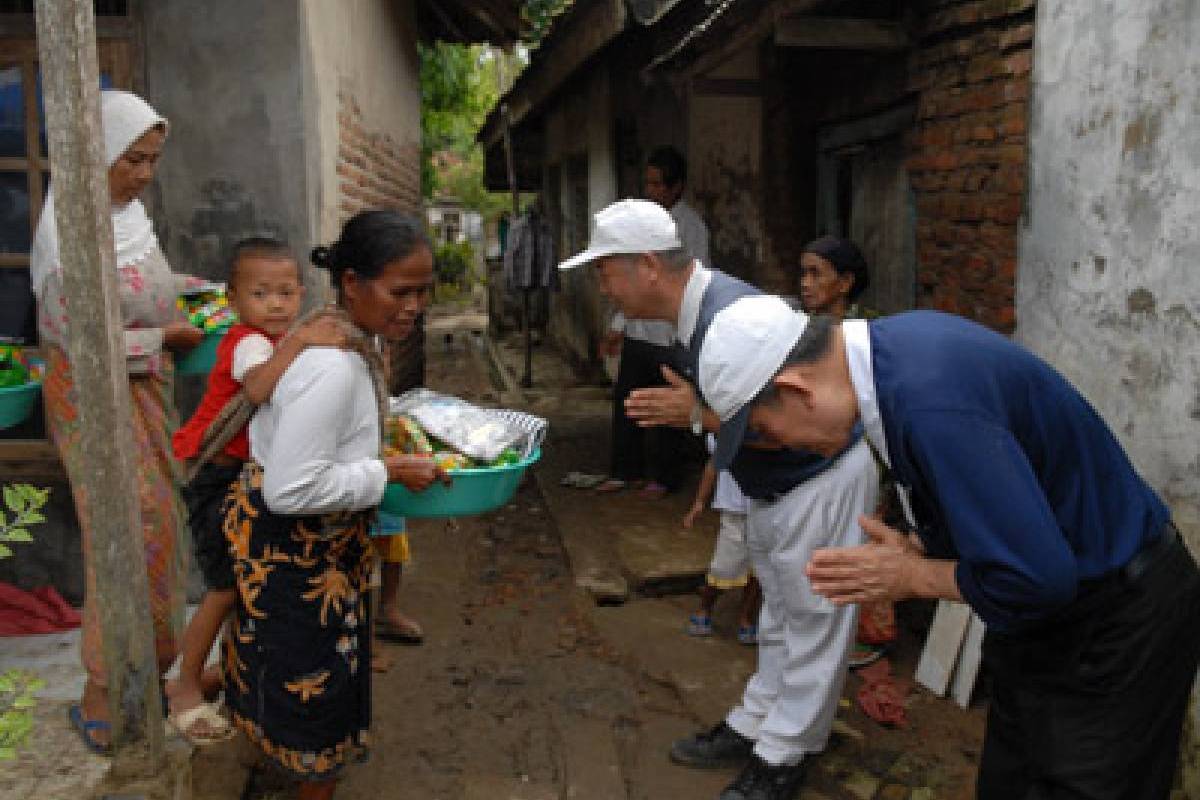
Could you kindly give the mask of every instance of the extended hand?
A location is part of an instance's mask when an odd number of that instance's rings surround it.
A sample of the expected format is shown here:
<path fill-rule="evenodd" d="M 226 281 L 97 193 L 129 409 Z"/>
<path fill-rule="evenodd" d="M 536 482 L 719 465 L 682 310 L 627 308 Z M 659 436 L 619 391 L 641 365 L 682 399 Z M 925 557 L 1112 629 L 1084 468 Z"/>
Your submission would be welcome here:
<path fill-rule="evenodd" d="M 288 338 L 295 338 L 297 342 L 305 347 L 344 347 L 347 341 L 346 331 L 340 320 L 334 315 L 318 315 L 307 321 L 288 334 Z"/>
<path fill-rule="evenodd" d="M 703 503 L 694 503 L 685 516 L 682 523 L 684 528 L 691 529 L 694 525 L 696 520 L 703 512 L 705 507 Z"/>
<path fill-rule="evenodd" d="M 665 387 L 643 388 L 632 391 L 626 400 L 625 407 L 627 416 L 643 427 L 667 426 L 685 428 L 689 427 L 691 419 L 691 412 L 697 401 L 697 397 L 693 386 L 664 364 L 661 368 L 662 375 L 669 385 Z"/>
<path fill-rule="evenodd" d="M 870 542 L 858 547 L 818 549 L 814 552 L 806 570 L 814 592 L 827 597 L 835 603 L 842 604 L 903 599 L 915 595 L 915 574 L 927 560 L 909 537 L 874 518 L 862 516 L 859 521 Z"/>
<path fill-rule="evenodd" d="M 451 480 L 448 474 L 437 466 L 431 456 L 409 455 L 390 456 L 383 459 L 387 472 L 389 482 L 399 482 L 412 491 L 417 492 L 424 491 L 436 481 L 449 485 Z"/>
<path fill-rule="evenodd" d="M 205 332 L 188 322 L 177 321 L 168 323 L 163 329 L 163 347 L 176 352 L 188 351 L 199 345 L 203 338 Z"/>

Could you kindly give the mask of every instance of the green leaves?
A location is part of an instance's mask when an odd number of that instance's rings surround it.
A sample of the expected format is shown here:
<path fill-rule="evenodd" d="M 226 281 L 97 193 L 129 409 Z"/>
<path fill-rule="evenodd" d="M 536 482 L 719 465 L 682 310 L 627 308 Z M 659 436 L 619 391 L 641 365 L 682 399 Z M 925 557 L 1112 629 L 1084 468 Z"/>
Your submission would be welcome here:
<path fill-rule="evenodd" d="M 17 748 L 23 744 L 33 729 L 32 709 L 36 706 L 36 692 L 44 688 L 45 682 L 32 673 L 21 670 L 13 670 L 0 674 L 0 761 L 14 759 L 17 754 Z"/>
<path fill-rule="evenodd" d="M 469 46 L 439 42 L 428 46 L 420 45 L 422 109 L 422 192 L 425 197 L 432 197 L 437 193 L 457 197 L 466 207 L 486 213 L 498 213 L 503 202 L 491 200 L 483 185 L 483 151 L 475 138 L 501 94 L 502 84 L 507 88 L 523 68 L 524 62 L 520 56 L 485 46 Z"/>
<path fill-rule="evenodd" d="M 36 692 L 44 687 L 44 681 L 25 671 L 14 670 L 0 673 L 0 761 L 16 759 L 18 747 L 24 743 L 33 729 L 32 709 L 36 706 Z M 12 549 L 5 543 L 30 543 L 33 538 L 26 526 L 44 523 L 46 518 L 41 512 L 49 497 L 49 489 L 41 489 L 25 484 L 11 484 L 3 487 L 2 494 L 4 505 L 13 518 L 0 511 L 0 559 L 11 557 Z"/>
<path fill-rule="evenodd" d="M 556 16 L 572 4 L 572 0 L 526 0 L 522 14 L 531 26 L 530 44 L 538 44 L 551 27 Z"/>
<path fill-rule="evenodd" d="M 28 543 L 34 541 L 27 526 L 43 523 L 46 519 L 41 511 L 49 497 L 49 488 L 41 489 L 25 484 L 11 484 L 3 487 L 2 493 L 4 505 L 13 516 L 11 522 L 6 514 L 0 510 L 0 559 L 10 557 L 13 551 L 5 543 Z"/>

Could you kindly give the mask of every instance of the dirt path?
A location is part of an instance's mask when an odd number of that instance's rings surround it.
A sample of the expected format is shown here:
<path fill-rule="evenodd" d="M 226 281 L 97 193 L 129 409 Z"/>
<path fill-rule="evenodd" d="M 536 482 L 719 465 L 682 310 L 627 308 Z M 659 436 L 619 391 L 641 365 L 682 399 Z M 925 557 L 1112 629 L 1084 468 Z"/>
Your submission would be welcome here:
<path fill-rule="evenodd" d="M 753 667 L 753 651 L 724 640 L 693 641 L 680 632 L 693 598 L 636 596 L 617 608 L 596 607 L 588 593 L 576 585 L 558 527 L 535 481 L 528 481 L 511 505 L 493 514 L 449 524 L 441 521 L 416 522 L 410 532 L 414 559 L 401 595 L 404 608 L 425 626 L 426 643 L 418 647 L 383 645 L 394 665 L 374 682 L 374 746 L 370 762 L 349 770 L 337 793 L 338 800 L 396 797 L 489 800 L 715 798 L 732 777 L 732 771 L 702 772 L 672 766 L 665 755 L 670 742 L 716 720 L 734 699 Z M 980 712 L 964 715 L 947 702 L 924 696 L 909 706 L 913 729 L 887 732 L 865 719 L 845 700 L 843 716 L 851 732 L 816 760 L 802 800 L 957 800 L 968 797 L 979 740 Z M 430 342 L 429 385 L 460 396 L 496 402 L 480 352 L 461 344 L 447 350 L 441 342 Z M 258 800 L 291 796 L 260 784 L 248 797 Z M 579 512 L 586 515 L 591 500 L 581 495 Z M 728 617 L 733 607 L 723 601 L 718 618 Z"/>

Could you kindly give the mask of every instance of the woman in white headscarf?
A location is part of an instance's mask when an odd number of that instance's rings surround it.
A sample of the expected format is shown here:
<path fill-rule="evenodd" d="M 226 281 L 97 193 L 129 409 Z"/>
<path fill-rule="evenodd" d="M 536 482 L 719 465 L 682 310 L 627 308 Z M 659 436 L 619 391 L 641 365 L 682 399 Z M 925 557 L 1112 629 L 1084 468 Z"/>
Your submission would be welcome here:
<path fill-rule="evenodd" d="M 137 478 L 156 650 L 160 671 L 165 671 L 177 656 L 176 632 L 183 619 L 183 552 L 178 536 L 183 528 L 177 463 L 172 459 L 171 437 L 177 421 L 172 399 L 173 371 L 171 352 L 185 351 L 197 345 L 203 333 L 187 322 L 175 304 L 184 277 L 171 273 L 144 208 L 137 198 L 153 178 L 167 133 L 167 121 L 138 96 L 123 91 L 104 91 L 101 105 L 126 356 L 133 408 L 133 437 L 138 467 Z M 77 408 L 88 399 L 80 396 L 73 381 L 65 343 L 71 315 L 63 290 L 63 272 L 72 266 L 61 262 L 52 186 L 43 207 L 31 255 L 31 281 L 38 304 L 38 332 L 49 363 L 44 386 L 47 427 L 71 480 L 85 554 L 92 544 L 88 502 L 78 480 L 89 467 L 80 454 Z M 95 575 L 86 570 L 82 659 L 88 676 L 81 702 L 71 708 L 71 720 L 90 749 L 105 753 L 109 746 L 108 701 L 95 596 Z"/>

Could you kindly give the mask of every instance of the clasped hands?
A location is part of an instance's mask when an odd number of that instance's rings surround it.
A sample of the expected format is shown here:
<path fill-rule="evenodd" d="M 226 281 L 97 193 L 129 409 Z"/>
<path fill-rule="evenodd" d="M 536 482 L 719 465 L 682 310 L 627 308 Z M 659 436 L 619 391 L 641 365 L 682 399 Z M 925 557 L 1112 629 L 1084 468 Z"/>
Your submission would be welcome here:
<path fill-rule="evenodd" d="M 869 541 L 865 544 L 853 547 L 825 548 L 814 551 L 805 570 L 813 591 L 839 605 L 902 599 L 922 595 L 922 572 L 936 564 L 948 565 L 953 562 L 940 562 L 927 558 L 920 540 L 913 534 L 905 534 L 872 517 L 860 516 L 859 522 Z"/>

